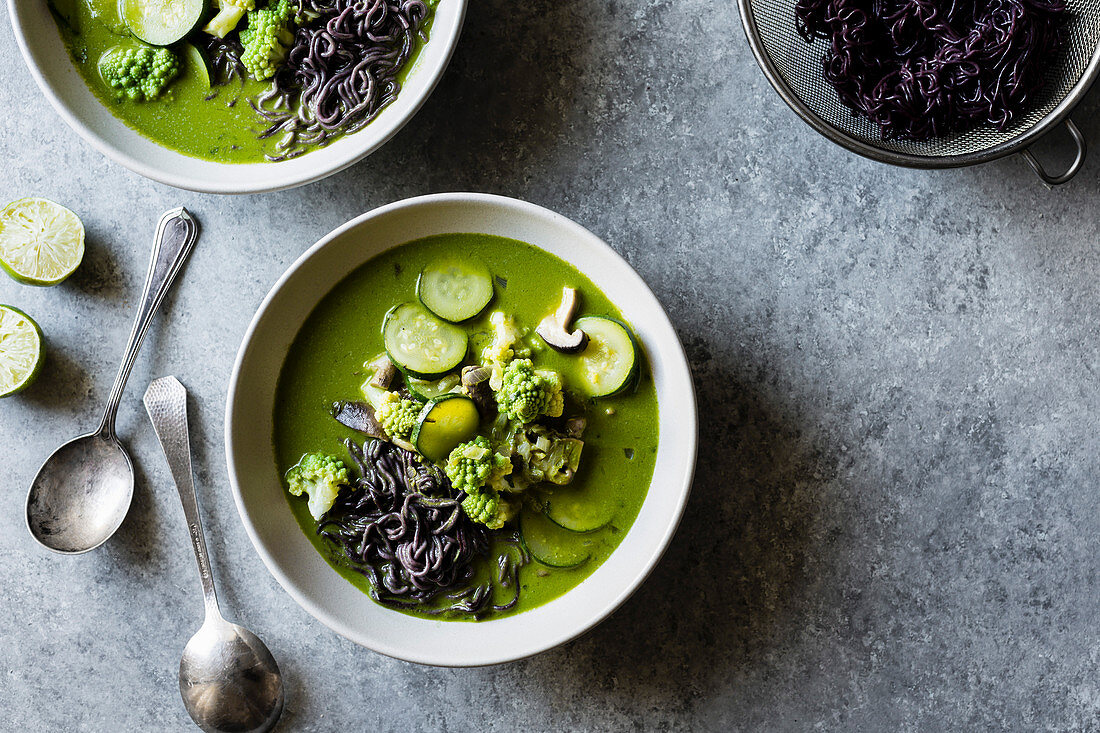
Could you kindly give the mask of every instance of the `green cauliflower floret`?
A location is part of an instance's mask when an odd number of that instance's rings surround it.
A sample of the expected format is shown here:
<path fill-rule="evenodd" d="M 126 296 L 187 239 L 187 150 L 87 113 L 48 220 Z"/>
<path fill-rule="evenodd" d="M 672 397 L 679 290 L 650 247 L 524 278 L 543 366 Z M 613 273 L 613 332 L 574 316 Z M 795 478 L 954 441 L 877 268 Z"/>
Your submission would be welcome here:
<path fill-rule="evenodd" d="M 487 483 L 496 481 L 511 472 L 512 466 L 510 457 L 494 452 L 485 436 L 477 436 L 473 440 L 459 445 L 450 453 L 444 470 L 454 487 L 466 493 L 462 506 L 464 511 L 471 520 L 485 525 L 491 529 L 499 529 L 514 516 L 514 505 L 501 498 L 497 491 L 486 486 Z"/>
<path fill-rule="evenodd" d="M 215 0 L 214 5 L 219 8 L 218 12 L 207 24 L 202 30 L 207 33 L 222 38 L 235 29 L 247 12 L 257 9 L 255 0 Z"/>
<path fill-rule="evenodd" d="M 501 529 L 512 519 L 515 513 L 513 504 L 501 498 L 497 492 L 492 490 L 486 490 L 472 494 L 468 494 L 461 504 L 464 511 L 471 520 L 485 525 L 488 529 Z"/>
<path fill-rule="evenodd" d="M 489 343 L 481 350 L 481 364 L 491 369 L 489 383 L 491 388 L 496 390 L 500 388 L 504 367 L 515 358 L 529 357 L 531 353 L 531 348 L 524 343 L 526 329 L 517 325 L 511 316 L 501 311 L 495 311 L 488 316 L 491 330 Z"/>
<path fill-rule="evenodd" d="M 535 370 L 531 359 L 517 359 L 507 364 L 503 371 L 501 384 L 496 396 L 499 412 L 513 420 L 524 424 L 529 423 L 541 416 L 560 417 L 564 408 L 564 400 L 561 377 L 556 372 L 545 370 Z"/>
<path fill-rule="evenodd" d="M 410 438 L 415 427 L 422 407 L 421 403 L 408 399 L 404 399 L 394 392 L 385 392 L 380 396 L 375 412 L 376 418 L 387 434 L 392 438 L 406 440 Z"/>
<path fill-rule="evenodd" d="M 279 0 L 265 8 L 248 12 L 248 26 L 238 34 L 243 47 L 241 60 L 250 77 L 260 81 L 270 79 L 285 58 L 288 48 L 294 43 L 294 36 L 290 27 L 296 12 L 295 6 L 288 0 Z"/>
<path fill-rule="evenodd" d="M 341 488 L 349 484 L 347 468 L 339 458 L 318 452 L 304 455 L 297 465 L 291 468 L 286 475 L 290 493 L 295 496 L 300 496 L 304 493 L 308 495 L 308 508 L 314 519 L 321 519 L 332 507 Z"/>
<path fill-rule="evenodd" d="M 488 363 L 497 363 L 504 364 L 512 360 L 515 355 L 515 348 L 524 334 L 515 323 L 513 318 L 501 311 L 495 311 L 490 314 L 489 321 L 492 328 L 491 341 L 482 351 L 482 361 Z"/>
<path fill-rule="evenodd" d="M 483 436 L 477 436 L 472 440 L 459 445 L 450 452 L 445 468 L 445 472 L 454 487 L 469 494 L 476 492 L 489 481 L 494 480 L 511 472 L 512 465 L 509 457 L 493 451 L 488 440 Z"/>
<path fill-rule="evenodd" d="M 119 47 L 107 53 L 100 62 L 99 69 L 104 81 L 115 90 L 119 98 L 125 97 L 135 101 L 150 101 L 156 99 L 179 74 L 180 66 L 178 57 L 171 51 L 165 48 L 154 48 L 150 46 L 136 46 L 134 47 Z"/>

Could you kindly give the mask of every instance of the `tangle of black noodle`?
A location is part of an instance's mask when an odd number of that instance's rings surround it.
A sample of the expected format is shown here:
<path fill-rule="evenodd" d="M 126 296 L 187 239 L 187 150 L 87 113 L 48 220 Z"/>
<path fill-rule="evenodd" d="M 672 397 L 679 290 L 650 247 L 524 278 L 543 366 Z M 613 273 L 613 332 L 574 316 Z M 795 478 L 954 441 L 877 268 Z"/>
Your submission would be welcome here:
<path fill-rule="evenodd" d="M 349 441 L 345 443 L 361 475 L 353 482 L 353 491 L 341 493 L 332 509 L 318 525 L 318 533 L 330 539 L 340 548 L 352 567 L 369 578 L 372 599 L 386 605 L 434 615 L 448 613 L 479 617 L 491 610 L 509 610 L 519 601 L 518 569 L 530 560 L 516 533 L 492 532 L 493 539 L 505 548 L 498 557 L 497 580 L 502 587 L 514 589 L 514 596 L 507 604 L 492 604 L 493 583 L 472 584 L 474 560 L 490 551 L 490 531 L 468 519 L 460 507 L 464 494 L 454 489 L 440 468 L 421 463 L 416 455 L 385 441 L 370 439 L 361 447 Z M 439 607 L 429 605 L 441 596 L 452 602 Z"/>
<path fill-rule="evenodd" d="M 986 123 L 1003 131 L 1020 112 L 1033 103 L 1043 85 L 1044 69 L 1055 62 L 1068 12 L 1064 0 L 797 0 L 795 11 L 797 31 L 809 42 L 819 37 L 830 41 L 823 60 L 825 79 L 836 89 L 842 102 L 856 113 L 879 125 L 884 138 L 918 140 L 964 132 Z"/>
<path fill-rule="evenodd" d="M 205 55 L 210 64 L 211 80 L 215 86 L 223 86 L 235 81 L 239 83 L 238 95 L 227 102 L 227 106 L 233 107 L 239 99 L 239 94 L 243 89 L 247 73 L 241 58 L 243 48 L 237 37 L 220 38 L 214 35 L 201 34 L 205 39 Z M 217 96 L 217 92 L 211 91 L 206 98 L 208 101 Z"/>
<path fill-rule="evenodd" d="M 300 17 L 308 18 L 297 30 L 285 63 L 277 71 L 270 88 L 256 97 L 251 103 L 269 124 L 259 137 L 266 138 L 282 135 L 276 144 L 276 154 L 266 156 L 271 160 L 281 160 L 302 154 L 311 146 L 321 146 L 340 134 L 355 132 L 373 120 L 398 94 L 400 87 L 397 77 L 413 53 L 418 37 L 425 40 L 421 30 L 430 10 L 423 0 L 300 0 Z"/>

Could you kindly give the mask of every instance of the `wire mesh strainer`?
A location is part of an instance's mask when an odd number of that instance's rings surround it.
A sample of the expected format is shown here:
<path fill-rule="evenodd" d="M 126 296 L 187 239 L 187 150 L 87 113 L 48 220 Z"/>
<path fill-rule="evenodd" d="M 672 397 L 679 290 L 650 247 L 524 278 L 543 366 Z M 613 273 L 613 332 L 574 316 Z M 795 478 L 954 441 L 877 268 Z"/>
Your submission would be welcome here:
<path fill-rule="evenodd" d="M 824 136 L 856 153 L 889 164 L 923 168 L 943 168 L 973 165 L 1020 152 L 1039 176 L 1051 186 L 1068 181 L 1080 168 L 1085 156 L 1085 140 L 1068 115 L 1090 87 L 1100 68 L 1100 0 L 1066 0 L 1070 15 L 1060 56 L 1046 71 L 1042 96 L 1034 107 L 1002 131 L 986 125 L 962 134 L 923 141 L 883 140 L 877 125 L 854 115 L 840 101 L 834 89 L 823 78 L 822 61 L 827 41 L 820 39 L 808 44 L 795 29 L 795 0 L 738 0 L 743 25 L 754 55 L 773 87 L 801 118 Z M 1047 172 L 1027 147 L 1062 121 L 1077 147 L 1075 159 L 1064 172 L 1054 175 Z"/>

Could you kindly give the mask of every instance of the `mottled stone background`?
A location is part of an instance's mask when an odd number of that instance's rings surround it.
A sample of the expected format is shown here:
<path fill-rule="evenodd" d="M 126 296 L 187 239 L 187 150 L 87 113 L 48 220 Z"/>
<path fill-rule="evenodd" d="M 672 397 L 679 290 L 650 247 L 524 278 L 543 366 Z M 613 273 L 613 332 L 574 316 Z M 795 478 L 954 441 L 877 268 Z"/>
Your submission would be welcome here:
<path fill-rule="evenodd" d="M 38 291 L 0 277 L 0 299 L 31 312 L 46 331 L 51 356 L 36 387 L 0 407 L 0 729 L 51 731 L 147 731 L 188 728 L 176 687 L 177 656 L 198 622 L 202 607 L 178 503 L 139 400 L 153 377 L 174 372 L 190 389 L 199 488 L 225 611 L 265 638 L 286 671 L 289 697 L 282 730 L 680 730 L 1100 730 L 1098 338 L 1100 252 L 1096 252 L 1099 152 L 1067 187 L 1047 191 L 1018 157 L 967 170 L 923 172 L 891 168 L 853 156 L 812 133 L 780 102 L 753 62 L 732 5 L 698 0 L 473 0 L 454 62 L 422 112 L 383 150 L 346 172 L 300 190 L 241 198 L 195 195 L 151 183 L 104 159 L 66 127 L 42 98 L 20 60 L 10 27 L 1 27 L 0 200 L 39 194 L 72 206 L 87 224 L 88 253 L 81 271 L 61 287 Z M 231 363 L 247 322 L 271 283 L 306 246 L 353 215 L 406 196 L 458 190 L 497 192 L 549 206 L 594 230 L 631 261 L 663 301 L 690 354 L 702 407 L 699 469 L 690 505 L 669 552 L 645 586 L 613 617 L 578 642 L 527 661 L 474 671 L 422 668 L 378 656 L 338 637 L 299 609 L 267 573 L 246 538 L 228 492 L 221 418 Z M 94 424 L 128 334 L 154 222 L 162 210 L 181 203 L 202 218 L 204 237 L 145 345 L 122 405 L 118 430 L 133 450 L 139 482 L 134 508 L 117 536 L 101 550 L 79 557 L 56 557 L 32 544 L 23 523 L 24 492 L 38 464 L 61 441 Z M 1100 149 L 1095 96 L 1076 115 L 1093 147 Z"/>

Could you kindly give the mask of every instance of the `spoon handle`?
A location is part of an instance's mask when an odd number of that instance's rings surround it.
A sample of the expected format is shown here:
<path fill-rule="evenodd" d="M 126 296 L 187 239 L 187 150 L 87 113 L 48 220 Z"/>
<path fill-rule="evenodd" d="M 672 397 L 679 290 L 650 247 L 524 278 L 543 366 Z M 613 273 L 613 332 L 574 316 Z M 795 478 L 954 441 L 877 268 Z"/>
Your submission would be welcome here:
<path fill-rule="evenodd" d="M 164 213 L 158 223 L 152 253 L 139 309 L 131 333 L 125 356 L 118 373 L 97 432 L 109 437 L 114 437 L 115 419 L 125 385 L 151 321 L 196 241 L 198 233 L 198 223 L 185 208 L 180 207 Z"/>
<path fill-rule="evenodd" d="M 146 391 L 143 401 L 167 461 L 179 494 L 200 573 L 208 618 L 220 617 L 194 486 L 188 431 L 186 388 L 173 376 L 166 376 L 153 381 Z"/>

